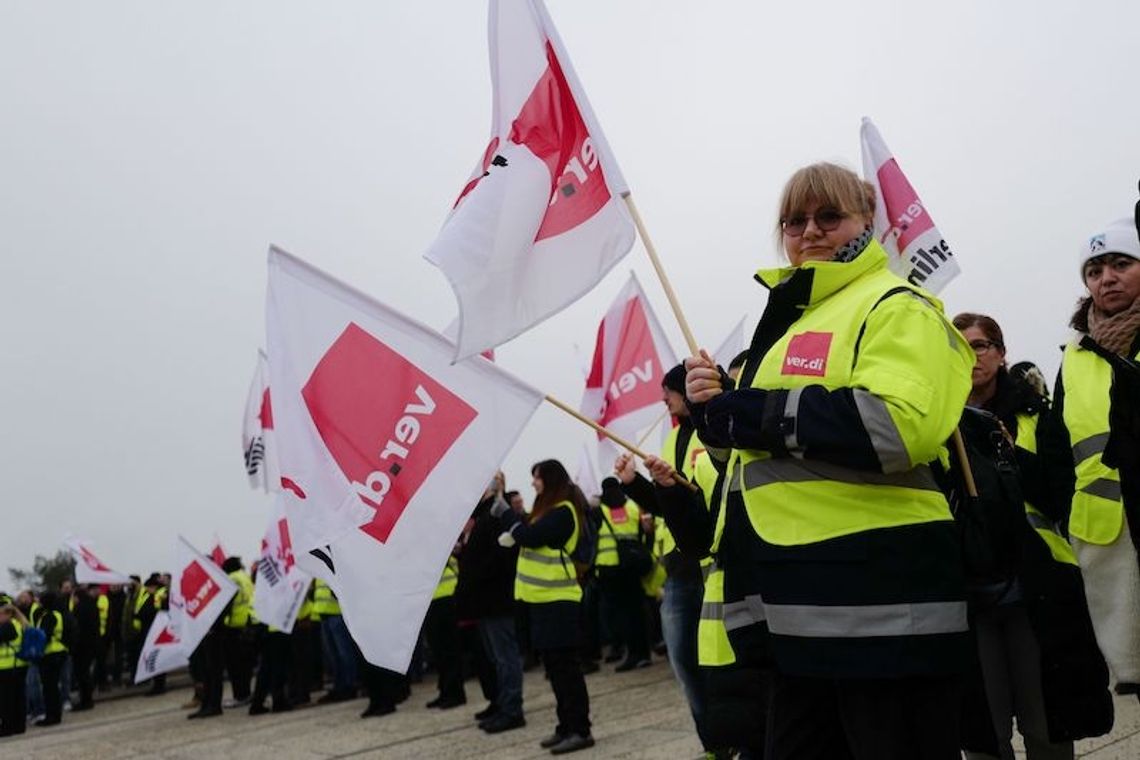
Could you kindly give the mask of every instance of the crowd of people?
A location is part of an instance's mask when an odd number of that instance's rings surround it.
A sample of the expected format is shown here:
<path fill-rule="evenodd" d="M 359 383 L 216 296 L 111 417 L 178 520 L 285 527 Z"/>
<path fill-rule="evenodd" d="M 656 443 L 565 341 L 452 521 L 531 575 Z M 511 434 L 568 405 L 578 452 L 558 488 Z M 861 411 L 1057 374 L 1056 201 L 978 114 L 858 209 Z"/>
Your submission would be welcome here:
<path fill-rule="evenodd" d="M 223 566 L 240 591 L 191 659 L 197 719 L 243 704 L 254 715 L 308 704 L 327 676 L 333 683 L 318 703 L 369 697 L 362 718 L 392 713 L 425 660 L 433 662 L 439 690 L 427 707 L 444 710 L 466 705 L 465 676 L 474 672 L 488 704 L 473 717 L 488 735 L 524 727 L 523 669 L 540 661 L 556 700 L 556 724 L 540 745 L 558 755 L 594 746 L 586 675 L 605 664 L 624 674 L 650 665 L 654 653 L 667 655 L 705 752 L 712 757 L 866 759 L 1013 758 L 1014 721 L 1031 760 L 1074 757 L 1074 740 L 1107 733 L 1113 726 L 1112 692 L 1140 695 L 1140 365 L 1140 219 L 1114 222 L 1081 244 L 1075 266 L 1087 291 L 1069 322 L 1074 331 L 1052 393 L 1033 363 L 1008 366 L 1005 336 L 994 317 L 969 311 L 950 319 L 933 295 L 889 272 L 887 254 L 872 234 L 875 191 L 847 168 L 817 163 L 795 172 L 784 188 L 775 232 L 788 264 L 755 275 L 769 295 L 749 348 L 724 366 L 703 352 L 664 374 L 663 401 L 676 423 L 659 456 L 646 457 L 647 477 L 623 454 L 597 494 L 584 494 L 557 460 L 539 461 L 531 470 L 536 500 L 528 510 L 499 474 L 481 496 L 446 565 L 423 624 L 422 645 L 409 674 L 391 674 L 362 660 L 329 586 L 315 582 L 291 634 L 264 628 L 251 614 L 253 580 L 236 557 Z M 42 725 L 57 724 L 72 682 L 79 688 L 72 710 L 90 709 L 92 690 L 112 688 L 133 666 L 150 620 L 165 604 L 169 578 L 155 575 L 126 589 L 67 588 L 37 597 L 26 590 L 0 609 L 0 735 L 23 732 L 26 714 Z M 41 627 L 49 642 L 37 662 L 18 659 L 21 630 Z M 233 699 L 221 702 L 227 674 Z"/>

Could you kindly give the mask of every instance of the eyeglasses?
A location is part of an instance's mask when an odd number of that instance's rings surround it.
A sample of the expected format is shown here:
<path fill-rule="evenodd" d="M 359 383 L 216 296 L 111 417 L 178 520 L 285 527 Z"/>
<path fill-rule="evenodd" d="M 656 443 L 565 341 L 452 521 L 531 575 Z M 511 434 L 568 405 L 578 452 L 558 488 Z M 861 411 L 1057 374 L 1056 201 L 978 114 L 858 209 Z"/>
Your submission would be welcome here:
<path fill-rule="evenodd" d="M 790 237 L 800 237 L 805 231 L 809 221 L 813 220 L 820 231 L 825 232 L 834 231 L 849 215 L 835 209 L 822 209 L 811 215 L 798 214 L 789 218 L 781 219 L 780 223 L 783 233 Z"/>
<path fill-rule="evenodd" d="M 1002 348 L 1001 344 L 993 341 L 985 340 L 970 341 L 970 348 L 979 356 L 988 353 L 991 349 Z"/>

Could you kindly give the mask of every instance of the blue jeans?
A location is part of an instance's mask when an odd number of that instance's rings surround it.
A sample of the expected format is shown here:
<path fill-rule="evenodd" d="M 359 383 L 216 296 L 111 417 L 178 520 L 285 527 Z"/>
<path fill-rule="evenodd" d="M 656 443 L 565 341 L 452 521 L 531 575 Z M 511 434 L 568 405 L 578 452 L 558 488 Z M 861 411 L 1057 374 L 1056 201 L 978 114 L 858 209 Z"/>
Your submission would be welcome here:
<path fill-rule="evenodd" d="M 702 679 L 699 672 L 697 652 L 697 633 L 703 596 L 703 582 L 699 576 L 692 580 L 669 578 L 665 581 L 660 611 L 663 637 L 667 647 L 670 664 L 688 703 L 699 734 L 701 729 L 705 705 Z"/>
<path fill-rule="evenodd" d="M 70 699 L 73 669 L 73 660 L 69 653 L 65 660 L 61 671 L 60 684 L 61 695 L 63 703 L 70 704 Z"/>
<path fill-rule="evenodd" d="M 45 706 L 40 678 L 39 667 L 34 663 L 29 663 L 26 675 L 26 692 L 27 714 L 30 716 L 41 716 L 45 714 Z"/>
<path fill-rule="evenodd" d="M 341 615 L 333 615 L 321 618 L 321 636 L 324 654 L 328 663 L 332 665 L 334 681 L 334 691 L 341 693 L 356 692 L 356 661 L 355 646 Z"/>
<path fill-rule="evenodd" d="M 494 703 L 500 714 L 513 717 L 522 715 L 522 685 L 523 681 L 522 660 L 517 639 L 514 615 L 489 618 L 483 618 L 478 621 L 478 630 L 486 651 L 494 664 L 496 676 L 496 694 Z"/>

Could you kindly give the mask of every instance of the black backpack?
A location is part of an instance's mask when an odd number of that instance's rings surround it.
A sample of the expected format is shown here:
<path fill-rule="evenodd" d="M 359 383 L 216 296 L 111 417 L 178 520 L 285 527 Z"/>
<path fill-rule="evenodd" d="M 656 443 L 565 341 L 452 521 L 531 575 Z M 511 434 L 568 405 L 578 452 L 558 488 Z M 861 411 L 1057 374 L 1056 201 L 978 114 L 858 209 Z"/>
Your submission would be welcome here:
<path fill-rule="evenodd" d="M 606 517 L 603 509 L 599 507 L 598 511 L 601 515 L 601 520 L 615 541 L 618 558 L 618 567 L 622 573 L 632 575 L 640 578 L 654 569 L 654 560 L 650 547 L 646 545 L 639 524 L 636 536 L 627 537 L 623 536 L 619 537 L 614 530 L 612 525 Z"/>
<path fill-rule="evenodd" d="M 960 538 L 965 576 L 974 602 L 997 602 L 1012 588 L 1017 576 L 1026 521 L 1024 501 L 1020 485 L 1014 449 L 997 417 L 983 410 L 967 407 L 961 417 L 959 428 L 976 486 L 977 496 L 969 496 L 955 445 L 950 445 L 951 464 L 949 472 L 943 472 L 941 477 Z"/>

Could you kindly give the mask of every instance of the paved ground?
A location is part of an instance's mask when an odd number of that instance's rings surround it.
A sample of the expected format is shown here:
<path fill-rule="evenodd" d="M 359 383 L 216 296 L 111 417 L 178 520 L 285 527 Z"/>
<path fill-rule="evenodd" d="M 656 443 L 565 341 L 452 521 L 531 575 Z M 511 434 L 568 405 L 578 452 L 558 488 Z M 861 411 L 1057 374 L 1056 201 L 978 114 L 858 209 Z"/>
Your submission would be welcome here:
<path fill-rule="evenodd" d="M 334 705 L 311 707 L 284 714 L 249 717 L 243 709 L 227 711 L 223 717 L 201 721 L 187 721 L 180 706 L 189 696 L 188 686 L 155 698 L 131 697 L 104 700 L 91 712 L 65 715 L 64 724 L 53 728 L 31 728 L 23 738 L 0 740 L 0 758 L 122 758 L 155 757 L 203 760 L 207 758 L 444 758 L 451 759 L 493 757 L 497 760 L 550 757 L 536 745 L 553 727 L 553 697 L 539 670 L 525 675 L 527 727 L 491 737 L 478 730 L 470 716 L 483 706 L 475 682 L 468 682 L 469 705 L 443 712 L 423 708 L 435 690 L 427 683 L 415 686 L 411 698 L 393 715 L 363 720 L 358 717 L 365 700 Z M 697 757 L 700 751 L 688 714 L 666 664 L 660 660 L 654 667 L 626 674 L 600 673 L 587 676 L 597 746 L 574 755 L 578 758 L 666 758 L 680 760 Z M 1077 756 L 1091 760 L 1135 760 L 1140 757 L 1140 703 L 1132 697 L 1117 700 L 1116 729 L 1108 736 L 1079 743 Z"/>

